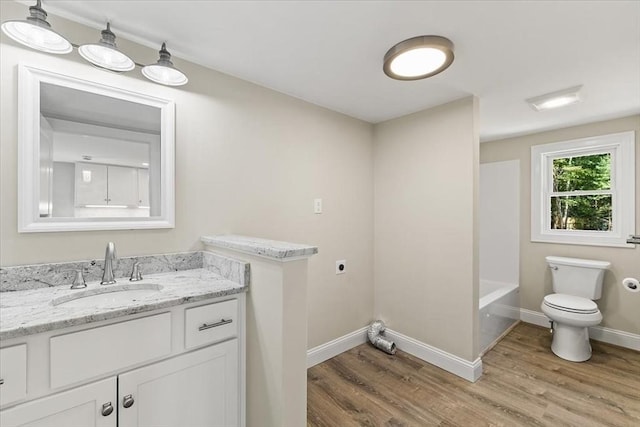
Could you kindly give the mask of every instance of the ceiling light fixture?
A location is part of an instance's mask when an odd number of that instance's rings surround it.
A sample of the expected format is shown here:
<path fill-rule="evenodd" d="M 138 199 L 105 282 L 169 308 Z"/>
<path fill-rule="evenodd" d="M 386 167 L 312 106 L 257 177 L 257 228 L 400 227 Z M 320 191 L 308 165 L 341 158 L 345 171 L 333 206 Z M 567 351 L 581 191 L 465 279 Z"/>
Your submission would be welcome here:
<path fill-rule="evenodd" d="M 534 110 L 539 111 L 562 107 L 574 104 L 581 101 L 580 92 L 582 85 L 577 86 L 550 93 L 528 99 L 526 101 Z"/>
<path fill-rule="evenodd" d="M 101 38 L 99 42 L 91 44 L 84 44 L 78 48 L 78 52 L 84 59 L 97 66 L 103 68 L 113 71 L 120 72 L 129 71 L 135 68 L 135 64 L 133 60 L 123 53 L 119 51 L 115 42 L 116 36 L 110 29 L 110 24 L 108 21 L 105 29 L 101 31 Z"/>
<path fill-rule="evenodd" d="M 383 69 L 386 75 L 394 79 L 401 80 L 415 80 L 427 78 L 435 75 L 443 71 L 449 67 L 454 59 L 454 45 L 449 39 L 439 36 L 430 35 L 414 37 L 403 41 L 397 44 L 387 51 L 384 57 L 384 62 Z"/>
<path fill-rule="evenodd" d="M 141 70 L 143 75 L 150 80 L 160 84 L 171 86 L 180 86 L 185 84 L 189 81 L 186 75 L 176 68 L 174 66 L 171 60 L 171 55 L 166 48 L 166 43 L 163 43 L 159 52 L 159 59 L 157 63 L 145 66 Z"/>
<path fill-rule="evenodd" d="M 59 54 L 65 54 L 72 51 L 72 44 L 65 38 L 53 30 L 50 25 L 46 20 L 47 14 L 41 6 L 41 0 L 37 0 L 36 5 L 29 7 L 30 16 L 23 20 L 12 20 L 3 22 L 1 28 L 5 34 L 15 41 L 31 48 L 48 53 Z"/>

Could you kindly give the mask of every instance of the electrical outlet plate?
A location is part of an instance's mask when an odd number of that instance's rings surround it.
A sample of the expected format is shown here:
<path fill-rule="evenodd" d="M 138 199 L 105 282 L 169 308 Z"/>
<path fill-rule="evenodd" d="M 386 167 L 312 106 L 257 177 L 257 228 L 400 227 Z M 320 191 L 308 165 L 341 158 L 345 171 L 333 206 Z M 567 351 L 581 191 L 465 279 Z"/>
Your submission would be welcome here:
<path fill-rule="evenodd" d="M 336 263 L 336 274 L 342 274 L 346 273 L 346 260 L 337 260 Z"/>

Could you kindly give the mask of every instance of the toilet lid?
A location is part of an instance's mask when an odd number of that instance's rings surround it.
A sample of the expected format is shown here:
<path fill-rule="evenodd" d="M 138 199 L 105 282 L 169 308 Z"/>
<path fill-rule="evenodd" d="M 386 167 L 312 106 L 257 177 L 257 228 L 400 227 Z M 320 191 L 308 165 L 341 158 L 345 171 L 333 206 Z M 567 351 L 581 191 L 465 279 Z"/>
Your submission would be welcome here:
<path fill-rule="evenodd" d="M 586 298 L 571 295 L 561 294 L 549 294 L 544 297 L 544 302 L 547 306 L 564 311 L 572 312 L 576 313 L 589 314 L 598 312 L 598 308 L 595 302 Z"/>

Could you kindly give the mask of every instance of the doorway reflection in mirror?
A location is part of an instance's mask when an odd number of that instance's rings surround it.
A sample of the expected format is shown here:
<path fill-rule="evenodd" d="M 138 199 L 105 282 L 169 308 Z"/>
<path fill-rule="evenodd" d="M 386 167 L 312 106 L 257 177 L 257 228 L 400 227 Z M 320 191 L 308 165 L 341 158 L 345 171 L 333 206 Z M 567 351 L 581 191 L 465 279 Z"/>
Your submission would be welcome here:
<path fill-rule="evenodd" d="M 41 218 L 92 218 L 151 217 L 160 215 L 161 110 L 155 107 L 47 83 L 40 82 L 40 177 L 39 212 Z"/>

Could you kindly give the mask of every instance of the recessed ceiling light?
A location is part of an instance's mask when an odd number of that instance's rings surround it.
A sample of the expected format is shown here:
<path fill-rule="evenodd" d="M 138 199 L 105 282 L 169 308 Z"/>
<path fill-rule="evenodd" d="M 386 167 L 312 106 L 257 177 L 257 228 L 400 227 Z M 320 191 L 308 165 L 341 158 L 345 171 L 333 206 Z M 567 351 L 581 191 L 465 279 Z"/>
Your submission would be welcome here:
<path fill-rule="evenodd" d="M 579 91 L 582 89 L 582 85 L 577 86 L 550 93 L 525 100 L 534 110 L 539 111 L 557 108 L 567 106 L 581 101 Z"/>
<path fill-rule="evenodd" d="M 386 75 L 394 79 L 401 80 L 415 80 L 427 78 L 437 74 L 443 71 L 450 66 L 454 59 L 454 45 L 449 39 L 439 36 L 430 35 L 414 37 L 403 41 L 395 45 L 385 54 L 383 69 Z"/>

